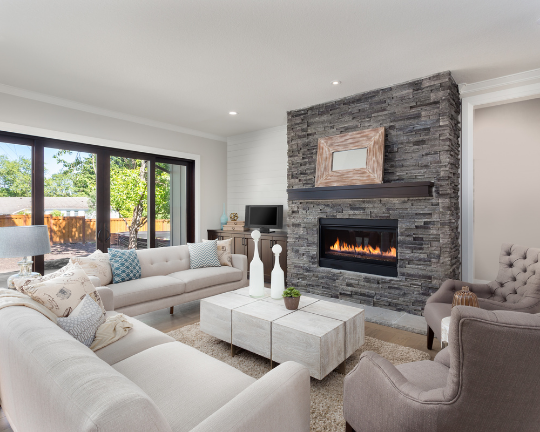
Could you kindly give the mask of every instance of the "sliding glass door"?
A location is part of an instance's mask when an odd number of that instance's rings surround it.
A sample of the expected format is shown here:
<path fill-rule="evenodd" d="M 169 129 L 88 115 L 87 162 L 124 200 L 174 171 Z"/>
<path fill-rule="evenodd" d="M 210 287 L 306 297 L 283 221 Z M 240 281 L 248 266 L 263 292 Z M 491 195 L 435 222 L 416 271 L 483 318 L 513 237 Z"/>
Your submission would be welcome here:
<path fill-rule="evenodd" d="M 21 226 L 32 225 L 32 219 L 32 141 L 28 141 L 27 146 L 23 142 L 0 136 L 0 227 Z M 12 258 L 0 258 L 0 286 L 5 287 L 7 283 L 7 278 L 19 270 L 17 263 L 23 257 L 14 257 Z"/>
<path fill-rule="evenodd" d="M 156 247 L 165 247 L 165 246 L 186 244 L 187 240 L 187 170 L 185 166 L 175 164 L 156 162 L 155 169 L 155 186 L 156 190 L 155 201 L 155 243 Z"/>
<path fill-rule="evenodd" d="M 0 132 L 0 226 L 20 225 L 48 225 L 52 252 L 46 256 L 35 257 L 35 270 L 43 274 L 45 266 L 49 269 L 59 268 L 73 255 L 85 256 L 98 249 L 106 253 L 108 247 L 122 249 L 140 249 L 183 244 L 194 241 L 194 161 L 49 139 Z M 20 258 L 0 260 L 0 273 L 17 271 L 16 263 Z"/>
<path fill-rule="evenodd" d="M 148 199 L 150 194 L 149 185 L 149 171 L 150 161 L 124 157 L 111 156 L 110 167 L 110 247 L 118 249 L 143 249 L 149 247 L 148 236 Z"/>
<path fill-rule="evenodd" d="M 45 266 L 52 269 L 62 267 L 71 256 L 86 256 L 96 250 L 96 199 L 97 155 L 93 153 L 65 150 L 56 148 L 46 147 L 44 151 L 44 224 L 48 226 L 51 245 L 51 254 L 45 256 Z"/>

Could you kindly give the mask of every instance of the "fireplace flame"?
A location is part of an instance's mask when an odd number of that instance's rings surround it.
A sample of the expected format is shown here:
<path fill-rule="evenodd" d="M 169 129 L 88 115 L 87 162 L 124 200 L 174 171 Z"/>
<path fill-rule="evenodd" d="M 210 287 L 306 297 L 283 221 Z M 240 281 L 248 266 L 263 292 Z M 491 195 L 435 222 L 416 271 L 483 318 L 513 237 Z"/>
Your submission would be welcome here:
<path fill-rule="evenodd" d="M 374 248 L 370 245 L 364 246 L 355 246 L 349 245 L 345 242 L 340 242 L 339 237 L 334 244 L 335 245 L 330 246 L 330 250 L 340 252 L 358 253 L 362 254 L 378 256 L 391 257 L 397 257 L 396 248 L 392 247 L 386 251 L 381 251 L 379 247 Z"/>

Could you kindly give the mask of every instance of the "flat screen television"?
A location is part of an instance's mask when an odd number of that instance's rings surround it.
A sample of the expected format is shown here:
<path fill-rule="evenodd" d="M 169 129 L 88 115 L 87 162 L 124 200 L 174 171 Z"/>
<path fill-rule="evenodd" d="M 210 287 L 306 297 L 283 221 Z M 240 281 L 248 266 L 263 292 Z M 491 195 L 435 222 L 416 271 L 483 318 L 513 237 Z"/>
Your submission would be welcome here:
<path fill-rule="evenodd" d="M 245 226 L 254 229 L 259 229 L 261 233 L 267 233 L 271 232 L 270 229 L 282 229 L 283 225 L 283 205 L 247 205 L 245 211 Z"/>

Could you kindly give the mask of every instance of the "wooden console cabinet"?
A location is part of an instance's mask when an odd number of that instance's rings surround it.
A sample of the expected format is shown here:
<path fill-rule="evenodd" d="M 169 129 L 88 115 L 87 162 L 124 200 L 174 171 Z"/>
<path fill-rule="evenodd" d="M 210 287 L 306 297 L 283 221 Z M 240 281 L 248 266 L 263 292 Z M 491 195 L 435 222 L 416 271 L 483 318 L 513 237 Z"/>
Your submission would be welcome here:
<path fill-rule="evenodd" d="M 259 254 L 264 266 L 264 272 L 265 282 L 270 282 L 271 278 L 271 272 L 274 266 L 274 255 L 271 249 L 275 244 L 279 244 L 283 248 L 280 257 L 280 265 L 285 274 L 285 280 L 287 276 L 287 233 L 283 231 L 278 231 L 268 234 L 261 234 L 261 238 L 259 242 Z M 208 230 L 208 240 L 226 240 L 232 237 L 233 253 L 246 255 L 248 260 L 248 267 L 253 257 L 254 243 L 251 237 L 251 231 L 246 231 L 234 232 L 222 230 Z"/>

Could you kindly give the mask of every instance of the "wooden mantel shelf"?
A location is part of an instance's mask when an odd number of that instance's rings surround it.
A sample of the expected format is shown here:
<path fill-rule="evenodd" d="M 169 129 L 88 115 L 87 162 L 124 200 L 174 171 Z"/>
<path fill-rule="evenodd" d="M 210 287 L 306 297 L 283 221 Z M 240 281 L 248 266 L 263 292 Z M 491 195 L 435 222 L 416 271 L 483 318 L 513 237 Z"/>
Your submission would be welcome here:
<path fill-rule="evenodd" d="M 426 181 L 420 181 L 418 182 L 403 182 L 387 183 L 367 185 L 341 186 L 288 189 L 288 200 L 329 200 L 352 199 L 400 198 L 414 198 L 431 197 L 434 183 Z"/>

